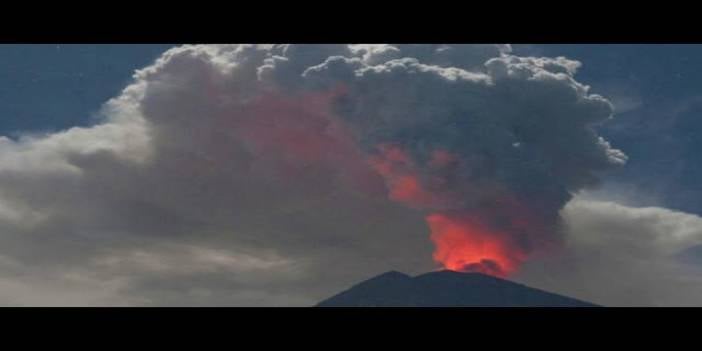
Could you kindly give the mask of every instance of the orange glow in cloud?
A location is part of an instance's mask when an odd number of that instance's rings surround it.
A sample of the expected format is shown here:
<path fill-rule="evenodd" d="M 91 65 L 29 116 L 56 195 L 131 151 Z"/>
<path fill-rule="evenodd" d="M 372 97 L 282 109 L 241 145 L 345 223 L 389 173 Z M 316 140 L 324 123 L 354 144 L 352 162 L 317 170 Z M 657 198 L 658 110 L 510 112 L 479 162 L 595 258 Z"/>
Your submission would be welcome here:
<path fill-rule="evenodd" d="M 396 145 L 379 145 L 378 154 L 370 158 L 370 165 L 385 179 L 390 199 L 411 207 L 423 209 L 430 212 L 426 219 L 431 232 L 431 239 L 435 245 L 434 260 L 446 269 L 467 272 L 477 272 L 502 277 L 508 276 L 518 270 L 520 264 L 526 260 L 527 252 L 514 242 L 517 234 L 532 233 L 538 223 L 524 205 L 506 193 L 494 192 L 500 201 L 478 209 L 445 212 L 444 207 L 450 205 L 463 195 L 448 184 L 446 177 L 452 171 L 451 167 L 459 162 L 458 156 L 444 150 L 434 150 L 426 162 L 428 167 L 420 178 L 419 167 L 406 151 Z M 487 223 L 494 223 L 500 217 L 503 224 L 499 227 Z"/>
<path fill-rule="evenodd" d="M 250 152 L 255 162 L 265 165 L 267 171 L 277 175 L 283 181 L 298 179 L 310 174 L 334 174 L 340 177 L 350 186 L 365 193 L 377 193 L 383 188 L 382 180 L 374 169 L 368 167 L 366 158 L 343 121 L 333 113 L 332 105 L 334 100 L 346 92 L 346 88 L 341 85 L 327 91 L 302 93 L 292 96 L 273 91 L 260 94 L 239 109 L 238 114 L 234 114 L 221 129 L 233 132 Z"/>
<path fill-rule="evenodd" d="M 455 216 L 437 213 L 426 216 L 426 220 L 431 230 L 431 239 L 436 247 L 433 258 L 447 269 L 456 271 L 473 272 L 478 272 L 495 276 L 504 277 L 516 271 L 521 263 L 526 259 L 526 255 L 519 248 L 512 244 L 510 237 L 502 233 L 489 229 L 478 220 L 469 216 Z"/>
<path fill-rule="evenodd" d="M 457 157 L 454 155 L 444 150 L 436 150 L 432 152 L 432 157 L 429 163 L 430 166 L 434 168 L 441 168 L 446 167 L 456 162 L 457 162 Z"/>
<path fill-rule="evenodd" d="M 354 139 L 341 120 L 334 115 L 331 104 L 335 97 L 345 92 L 340 88 L 331 92 L 307 93 L 303 96 L 289 97 L 273 92 L 261 95 L 249 103 L 237 117 L 229 121 L 228 130 L 233 130 L 249 149 L 256 160 L 285 179 L 294 179 L 321 171 L 336 172 L 361 189 L 372 190 L 376 178 L 381 188 L 384 180 L 388 198 L 404 205 L 429 212 L 426 220 L 431 231 L 431 239 L 436 247 L 433 258 L 446 269 L 482 273 L 503 277 L 515 272 L 526 257 L 526 253 L 514 243 L 514 233 L 531 226 L 531 217 L 519 202 L 507 196 L 499 196 L 501 200 L 495 207 L 476 210 L 461 209 L 458 213 L 446 210 L 460 208 L 461 199 L 465 196 L 460 183 L 451 183 L 460 160 L 458 156 L 445 150 L 433 150 L 423 162 L 414 159 L 410 153 L 398 145 L 390 144 L 379 145 L 375 154 L 366 158 Z M 497 228 L 487 225 L 500 215 L 508 215 L 509 226 Z"/>
<path fill-rule="evenodd" d="M 430 207 L 435 203 L 440 201 L 439 197 L 435 194 L 427 190 L 423 187 L 417 174 L 415 162 L 414 163 L 404 150 L 397 146 L 389 145 L 382 145 L 378 147 L 379 155 L 370 157 L 370 164 L 386 181 L 389 192 L 388 196 L 391 200 L 399 202 L 412 207 Z"/>

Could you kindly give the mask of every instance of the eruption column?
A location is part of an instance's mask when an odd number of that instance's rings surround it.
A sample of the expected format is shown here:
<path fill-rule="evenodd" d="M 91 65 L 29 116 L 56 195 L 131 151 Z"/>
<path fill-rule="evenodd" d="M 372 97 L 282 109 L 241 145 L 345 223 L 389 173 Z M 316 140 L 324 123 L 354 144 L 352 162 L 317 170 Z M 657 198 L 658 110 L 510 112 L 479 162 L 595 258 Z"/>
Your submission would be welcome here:
<path fill-rule="evenodd" d="M 517 211 L 520 207 L 506 200 L 493 208 L 469 209 L 451 209 L 452 204 L 459 202 L 454 198 L 461 197 L 461 193 L 447 187 L 446 175 L 441 173 L 458 161 L 458 157 L 444 150 L 435 150 L 427 162 L 428 168 L 441 171 L 422 176 L 417 163 L 398 145 L 379 145 L 379 154 L 371 157 L 370 162 L 373 168 L 384 177 L 388 186 L 390 199 L 414 208 L 423 209 L 430 213 L 425 217 L 431 232 L 430 237 L 436 247 L 433 258 L 446 269 L 458 271 L 477 272 L 503 277 L 515 272 L 519 266 L 527 257 L 527 252 L 514 241 L 514 234 L 530 223 Z M 502 229 L 490 224 L 501 215 L 506 218 Z"/>

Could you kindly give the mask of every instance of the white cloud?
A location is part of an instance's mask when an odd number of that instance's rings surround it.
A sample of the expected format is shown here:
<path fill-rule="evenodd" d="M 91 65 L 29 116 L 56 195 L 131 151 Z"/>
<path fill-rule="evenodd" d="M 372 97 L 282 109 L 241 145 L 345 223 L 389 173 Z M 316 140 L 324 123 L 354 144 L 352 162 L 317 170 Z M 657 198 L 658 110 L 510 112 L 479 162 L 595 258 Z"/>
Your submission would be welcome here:
<path fill-rule="evenodd" d="M 562 250 L 529 263 L 517 278 L 532 285 L 609 306 L 696 306 L 702 303 L 702 267 L 682 263 L 678 256 L 685 249 L 702 244 L 702 217 L 657 207 L 636 208 L 603 201 L 584 200 L 576 198 L 567 205 L 562 212 L 567 226 L 565 244 Z"/>

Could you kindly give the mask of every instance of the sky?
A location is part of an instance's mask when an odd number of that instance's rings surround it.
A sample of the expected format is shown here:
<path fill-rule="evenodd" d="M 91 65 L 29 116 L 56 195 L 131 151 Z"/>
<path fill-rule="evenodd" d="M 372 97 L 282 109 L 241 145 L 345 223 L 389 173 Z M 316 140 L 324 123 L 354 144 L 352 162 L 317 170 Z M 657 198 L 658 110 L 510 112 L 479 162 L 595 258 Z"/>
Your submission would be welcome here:
<path fill-rule="evenodd" d="M 5 136 L 27 131 L 36 132 L 54 131 L 94 123 L 94 117 L 103 103 L 120 92 L 129 82 L 134 70 L 145 66 L 152 62 L 163 52 L 174 45 L 136 45 L 114 44 L 91 45 L 79 44 L 64 44 L 22 45 L 0 44 L 0 79 L 4 82 L 0 86 L 0 113 L 3 117 L 0 133 Z"/>
<path fill-rule="evenodd" d="M 359 281 L 390 270 L 416 274 L 443 267 L 488 273 L 603 305 L 702 305 L 702 192 L 697 119 L 702 103 L 697 87 L 701 45 L 516 45 L 358 45 L 224 46 L 126 45 L 0 45 L 0 228 L 0 305 L 178 305 L 309 306 Z"/>

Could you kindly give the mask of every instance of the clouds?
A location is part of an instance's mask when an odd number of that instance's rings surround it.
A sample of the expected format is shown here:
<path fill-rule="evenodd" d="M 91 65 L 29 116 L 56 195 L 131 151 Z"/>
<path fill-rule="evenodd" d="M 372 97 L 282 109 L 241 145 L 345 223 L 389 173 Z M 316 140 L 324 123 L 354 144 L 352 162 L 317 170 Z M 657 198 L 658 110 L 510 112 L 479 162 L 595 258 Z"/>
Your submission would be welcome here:
<path fill-rule="evenodd" d="M 426 64 L 415 58 L 400 58 L 369 67 L 355 59 L 334 57 L 305 71 L 305 77 L 314 82 L 325 80 L 335 82 L 353 76 L 348 83 L 349 97 L 344 100 L 339 113 L 356 129 L 367 148 L 382 143 L 396 143 L 410 147 L 409 151 L 419 159 L 427 157 L 434 149 L 441 148 L 458 152 L 462 158 L 490 159 L 494 165 L 473 163 L 475 177 L 465 184 L 478 184 L 489 179 L 505 185 L 515 192 L 552 192 L 557 197 L 568 198 L 568 193 L 594 181 L 593 171 L 624 163 L 627 157 L 599 137 L 588 127 L 611 117 L 612 105 L 602 97 L 588 93 L 588 87 L 577 82 L 572 77 L 580 63 L 562 58 L 555 59 L 502 56 L 488 60 L 482 70 L 468 71 L 453 66 L 445 67 Z M 555 182 L 548 174 L 558 176 Z"/>
<path fill-rule="evenodd" d="M 438 65 L 441 48 L 423 47 L 418 57 L 404 56 L 403 47 L 367 47 L 362 58 L 334 56 L 302 73 L 313 89 L 325 89 L 342 83 L 346 93 L 340 100 L 337 112 L 355 133 L 366 153 L 381 155 L 380 169 L 390 190 L 390 197 L 408 205 L 450 217 L 473 217 L 470 221 L 456 220 L 462 223 L 483 222 L 480 226 L 505 234 L 506 241 L 496 244 L 516 250 L 483 250 L 457 260 L 463 262 L 482 261 L 497 251 L 508 252 L 510 257 L 490 257 L 486 259 L 508 262 L 558 242 L 558 212 L 574 192 L 597 183 L 597 172 L 625 164 L 627 156 L 596 134 L 593 126 L 610 118 L 613 111 L 611 103 L 601 96 L 589 93 L 589 87 L 576 81 L 574 76 L 581 63 L 561 57 L 557 58 L 519 57 L 503 53 L 485 60 L 483 65 L 454 65 L 449 59 L 446 66 Z M 434 156 L 444 152 L 456 160 L 450 164 L 435 167 Z M 470 243 L 476 228 L 463 228 L 462 235 Z M 388 159 L 387 147 L 397 149 L 392 154 L 402 154 L 401 160 Z M 376 53 L 388 61 L 377 64 Z M 437 56 L 430 59 L 423 57 L 428 51 Z M 529 218 L 530 225 L 524 225 L 524 218 Z M 407 53 L 417 49 L 411 46 Z"/>
<path fill-rule="evenodd" d="M 570 199 L 571 193 L 596 182 L 596 172 L 624 163 L 627 157 L 598 136 L 591 127 L 611 116 L 612 105 L 573 78 L 580 63 L 562 58 L 513 57 L 506 45 L 197 45 L 188 45 L 167 50 L 154 64 L 136 72 L 130 85 L 104 106 L 99 124 L 45 135 L 0 140 L 0 281 L 11 293 L 0 295 L 0 304 L 193 305 L 310 305 L 350 284 L 389 269 L 413 274 L 436 268 L 424 215 L 426 210 L 494 212 L 506 194 L 529 201 L 529 208 L 549 221 L 556 221 L 561 207 Z M 394 186 L 370 162 L 383 144 L 400 145 L 416 167 L 400 166 L 439 199 L 428 206 L 408 207 L 389 198 Z M 576 231 L 596 225 L 595 215 L 609 215 L 580 206 L 568 221 Z M 622 214 L 624 224 L 639 221 Z M 41 290 L 55 297 L 43 300 Z"/>
<path fill-rule="evenodd" d="M 73 304 L 83 297 L 85 304 L 248 305 L 312 304 L 344 284 L 402 264 L 421 272 L 431 267 L 428 242 L 419 217 L 382 197 L 383 181 L 367 169 L 354 146 L 333 130 L 325 113 L 327 95 L 283 96 L 258 81 L 258 70 L 268 52 L 265 46 L 178 47 L 164 54 L 155 64 L 136 73 L 134 82 L 103 108 L 104 120 L 95 126 L 17 140 L 3 139 L 0 145 L 0 181 L 2 252 L 22 273 L 6 276 L 14 294 L 52 283 L 62 288 L 44 290 L 66 297 L 41 301 L 41 293 L 27 294 L 25 300 L 6 298 L 1 304 Z M 359 192 L 338 184 L 351 181 L 369 191 Z M 65 273 L 85 277 L 85 284 L 61 278 Z M 106 296 L 89 297 L 93 285 Z M 388 248 L 392 247 L 398 257 L 386 258 Z"/>
<path fill-rule="evenodd" d="M 657 207 L 629 207 L 610 202 L 575 198 L 563 209 L 563 216 L 567 226 L 567 239 L 563 249 L 559 253 L 530 262 L 516 278 L 543 288 L 609 306 L 699 306 L 702 283 L 700 266 L 681 261 L 680 253 L 691 247 L 698 247 L 702 242 L 702 217 Z"/>

